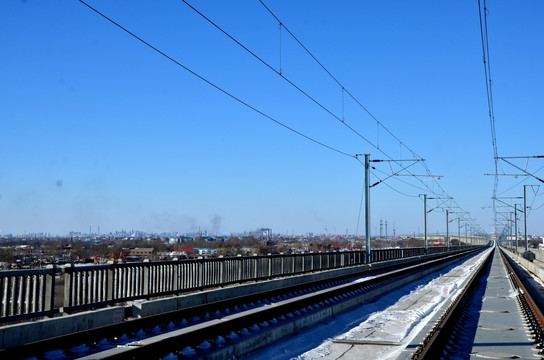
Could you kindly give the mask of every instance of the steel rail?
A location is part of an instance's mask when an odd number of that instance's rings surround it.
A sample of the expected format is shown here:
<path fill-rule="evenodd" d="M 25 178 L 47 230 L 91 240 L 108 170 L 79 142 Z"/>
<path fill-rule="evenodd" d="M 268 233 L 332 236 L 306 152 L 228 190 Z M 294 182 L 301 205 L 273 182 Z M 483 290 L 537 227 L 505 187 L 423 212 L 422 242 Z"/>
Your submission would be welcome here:
<path fill-rule="evenodd" d="M 99 342 L 105 338 L 118 338 L 122 335 L 134 333 L 141 329 L 151 329 L 157 326 L 164 326 L 171 322 L 178 322 L 183 319 L 190 319 L 196 316 L 202 317 L 207 313 L 213 314 L 217 309 L 221 310 L 232 307 L 273 298 L 279 299 L 272 305 L 264 306 L 218 318 L 213 318 L 208 321 L 191 324 L 181 329 L 162 334 L 152 340 L 153 336 L 142 340 L 142 343 L 155 342 L 160 338 L 161 348 L 168 343 L 173 346 L 180 343 L 186 343 L 195 346 L 204 336 L 209 338 L 215 331 L 218 335 L 225 334 L 225 329 L 239 327 L 247 321 L 258 323 L 262 322 L 265 317 L 271 318 L 283 316 L 279 313 L 288 313 L 336 297 L 345 297 L 345 294 L 363 289 L 368 294 L 399 276 L 403 277 L 411 271 L 419 271 L 434 264 L 438 264 L 445 259 L 456 259 L 479 250 L 475 249 L 443 257 L 437 257 L 429 261 L 421 263 L 421 259 L 388 267 L 372 269 L 363 273 L 347 275 L 340 277 L 310 282 L 275 290 L 266 291 L 206 304 L 149 317 L 131 320 L 117 324 L 44 340 L 10 349 L 0 350 L 0 357 L 13 359 L 26 358 L 61 348 L 66 350 L 82 344 L 92 345 Z M 156 355 L 155 346 L 140 346 L 134 351 L 127 351 L 125 355 L 117 354 L 111 358 L 132 358 L 128 353 L 143 353 Z M 381 271 L 388 271 L 364 282 L 339 284 L 322 290 L 328 284 L 352 280 L 372 273 L 376 274 Z M 307 294 L 281 301 L 287 294 L 297 292 Z M 311 293 L 310 289 L 316 287 L 322 289 Z M 168 338 L 175 339 L 171 343 Z"/>
<path fill-rule="evenodd" d="M 489 252 L 487 257 L 472 274 L 463 290 L 448 307 L 443 314 L 440 319 L 435 325 L 421 344 L 412 355 L 412 360 L 429 359 L 435 359 L 440 358 L 441 347 L 448 342 L 444 340 L 449 336 L 450 330 L 454 327 L 457 316 L 462 310 L 466 299 L 477 289 L 478 281 L 485 272 L 487 266 L 491 260 L 495 250 Z"/>
<path fill-rule="evenodd" d="M 519 293 L 519 298 L 520 304 L 528 320 L 533 333 L 534 339 L 538 348 L 543 349 L 544 347 L 544 316 L 542 310 L 543 305 L 536 302 L 531 289 L 526 284 L 519 275 L 509 259 L 505 254 L 503 250 L 501 250 L 501 254 L 514 287 L 518 289 Z M 540 355 L 544 352 L 541 350 Z"/>
<path fill-rule="evenodd" d="M 467 299 L 477 288 L 478 281 L 475 281 L 484 273 L 485 265 L 492 259 L 493 253 L 491 251 L 488 257 L 474 273 L 461 294 L 456 298 L 444 313 L 438 322 L 427 336 L 421 345 L 412 356 L 412 359 L 432 359 L 439 358 L 442 352 L 444 344 L 448 344 L 448 338 L 450 335 L 450 330 L 456 326 L 458 316 L 462 311 Z M 513 287 L 519 291 L 518 300 L 531 329 L 532 335 L 537 348 L 544 349 L 544 316 L 542 310 L 543 304 L 535 300 L 533 293 L 534 290 L 525 282 L 518 272 L 521 271 L 513 266 L 512 262 L 504 253 L 503 249 L 497 248 L 493 251 L 499 251 L 502 259 L 505 265 Z M 542 349 L 540 352 L 541 356 L 544 352 Z"/>
<path fill-rule="evenodd" d="M 350 305 L 342 306 L 344 311 L 370 298 L 373 292 L 377 294 L 384 290 L 400 285 L 409 276 L 423 276 L 428 269 L 435 271 L 456 261 L 460 258 L 469 254 L 465 253 L 438 259 L 385 273 L 363 282 L 345 284 L 311 293 L 233 315 L 174 331 L 168 334 L 163 334 L 143 340 L 132 346 L 110 349 L 98 354 L 93 354 L 93 359 L 146 359 L 152 357 L 164 356 L 171 352 L 180 351 L 187 347 L 197 349 L 202 342 L 220 337 L 226 337 L 229 333 L 242 331 L 264 322 L 273 323 L 282 318 L 279 325 L 298 319 L 305 316 L 315 319 L 307 324 L 317 323 L 317 313 L 321 312 L 329 317 L 334 313 L 326 303 L 341 304 L 349 301 Z M 233 344 L 226 344 L 219 349 L 203 350 L 199 353 L 198 357 L 209 355 L 216 351 L 224 351 L 224 347 L 228 345 L 237 346 Z M 256 329 L 256 334 L 261 334 L 274 328 L 274 324 L 261 329 Z M 294 313 L 298 313 L 297 317 L 289 316 Z M 303 309 L 313 309 L 308 311 Z"/>

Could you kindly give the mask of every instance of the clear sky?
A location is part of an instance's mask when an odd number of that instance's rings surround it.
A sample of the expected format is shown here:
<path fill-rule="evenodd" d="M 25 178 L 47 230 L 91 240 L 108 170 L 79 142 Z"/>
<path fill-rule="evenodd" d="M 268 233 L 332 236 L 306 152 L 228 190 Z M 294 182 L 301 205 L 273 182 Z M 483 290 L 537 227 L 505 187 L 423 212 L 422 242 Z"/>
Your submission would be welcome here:
<path fill-rule="evenodd" d="M 2 233 L 49 232 L 62 235 L 72 231 L 135 229 L 154 232 L 241 232 L 266 227 L 281 233 L 364 233 L 364 220 L 358 221 L 364 173 L 361 163 L 350 155 L 370 153 L 372 159 L 413 159 L 410 149 L 427 161 L 409 167 L 412 175 L 437 174 L 443 178 L 396 176 L 371 189 L 372 233 L 378 234 L 380 218 L 388 222 L 388 235 L 423 232 L 423 202 L 419 194 L 447 194 L 474 218 L 483 229 L 492 232 L 492 195 L 494 167 L 485 85 L 477 1 L 264 1 L 282 22 L 374 117 L 401 141 L 402 145 L 351 99 L 279 25 L 259 1 L 188 1 L 197 9 L 301 89 L 337 117 L 330 114 L 180 1 L 88 1 L 91 5 L 180 63 L 275 120 L 342 153 L 336 152 L 290 131 L 214 88 L 105 20 L 76 0 L 0 1 L 0 170 L 0 228 Z M 501 156 L 544 155 L 543 23 L 544 1 L 488 1 L 488 29 L 498 151 Z M 544 188 L 529 188 L 529 233 L 544 233 Z M 505 197 L 521 197 L 524 184 L 537 184 L 537 180 L 501 176 L 497 193 Z M 445 214 L 440 208 L 429 213 L 429 232 L 445 232 Z M 399 164 L 375 163 L 372 183 L 399 169 Z M 526 169 L 544 178 L 544 159 L 531 159 Z M 501 161 L 499 172 L 520 173 Z M 456 233 L 457 223 L 452 223 L 449 230 Z M 429 200 L 429 210 L 438 204 Z"/>

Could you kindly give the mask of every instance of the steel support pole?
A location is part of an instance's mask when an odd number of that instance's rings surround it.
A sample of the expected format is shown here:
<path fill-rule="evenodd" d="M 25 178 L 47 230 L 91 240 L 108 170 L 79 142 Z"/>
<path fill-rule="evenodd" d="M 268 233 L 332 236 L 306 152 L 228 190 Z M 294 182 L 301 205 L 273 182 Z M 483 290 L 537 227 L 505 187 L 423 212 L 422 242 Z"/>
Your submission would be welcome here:
<path fill-rule="evenodd" d="M 515 211 L 514 218 L 515 236 L 514 235 L 515 243 L 515 252 L 518 253 L 518 231 L 517 214 L 517 204 L 514 204 Z"/>
<path fill-rule="evenodd" d="M 365 192 L 365 229 L 366 251 L 366 263 L 369 264 L 371 263 L 371 259 L 370 228 L 370 170 L 370 154 L 364 154 L 365 158 Z"/>
<path fill-rule="evenodd" d="M 446 209 L 446 234 L 447 250 L 450 251 L 450 247 L 449 230 L 449 211 L 450 210 Z"/>
<path fill-rule="evenodd" d="M 468 229 L 467 222 L 465 222 L 465 246 L 469 245 L 468 244 Z"/>
<path fill-rule="evenodd" d="M 468 245 L 468 228 L 466 220 L 465 223 L 465 245 Z"/>
<path fill-rule="evenodd" d="M 528 185 L 524 185 L 524 211 L 523 209 L 524 217 L 524 235 L 525 247 L 525 251 L 528 251 L 527 226 L 527 194 L 526 189 Z"/>
<path fill-rule="evenodd" d="M 510 241 L 510 249 L 514 248 L 513 247 L 512 244 L 513 246 L 513 226 L 512 213 L 510 213 L 509 229 Z M 515 213 L 514 214 L 515 216 Z"/>
<path fill-rule="evenodd" d="M 458 247 L 461 247 L 461 242 L 460 238 L 461 240 L 460 235 L 461 235 L 460 230 L 461 229 L 460 224 L 460 219 L 459 217 L 457 218 L 458 222 Z"/>
<path fill-rule="evenodd" d="M 424 194 L 424 240 L 425 254 L 428 254 L 428 247 L 427 228 L 427 194 Z"/>

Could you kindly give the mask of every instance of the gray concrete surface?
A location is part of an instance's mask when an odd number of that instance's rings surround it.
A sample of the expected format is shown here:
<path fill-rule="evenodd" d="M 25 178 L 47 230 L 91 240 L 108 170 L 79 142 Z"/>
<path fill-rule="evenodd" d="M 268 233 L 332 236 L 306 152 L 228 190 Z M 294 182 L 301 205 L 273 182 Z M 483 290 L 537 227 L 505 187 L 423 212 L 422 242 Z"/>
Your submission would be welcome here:
<path fill-rule="evenodd" d="M 97 327 L 109 325 L 124 321 L 124 307 L 117 306 L 98 310 L 85 312 L 72 315 L 66 315 L 61 317 L 5 326 L 0 328 L 0 348 L 5 349 L 48 338 L 56 337 Z"/>

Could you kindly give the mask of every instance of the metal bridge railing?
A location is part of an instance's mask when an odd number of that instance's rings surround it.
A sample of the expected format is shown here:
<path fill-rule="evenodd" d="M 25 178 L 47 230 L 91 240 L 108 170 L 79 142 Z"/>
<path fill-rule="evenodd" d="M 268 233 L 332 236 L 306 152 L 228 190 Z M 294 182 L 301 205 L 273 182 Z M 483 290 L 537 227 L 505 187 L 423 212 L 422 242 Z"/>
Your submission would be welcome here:
<path fill-rule="evenodd" d="M 0 271 L 0 323 L 34 317 L 50 316 L 60 312 L 69 313 L 82 310 L 99 308 L 127 301 L 183 293 L 183 292 L 250 281 L 262 280 L 365 264 L 365 251 L 346 251 L 338 252 L 268 255 L 264 256 L 246 256 L 159 262 L 77 266 L 72 265 L 33 270 Z M 401 249 L 375 249 L 371 251 L 372 262 L 378 262 L 425 255 L 425 248 L 403 248 Z M 448 248 L 442 247 L 428 248 L 428 254 L 446 252 Z"/>

